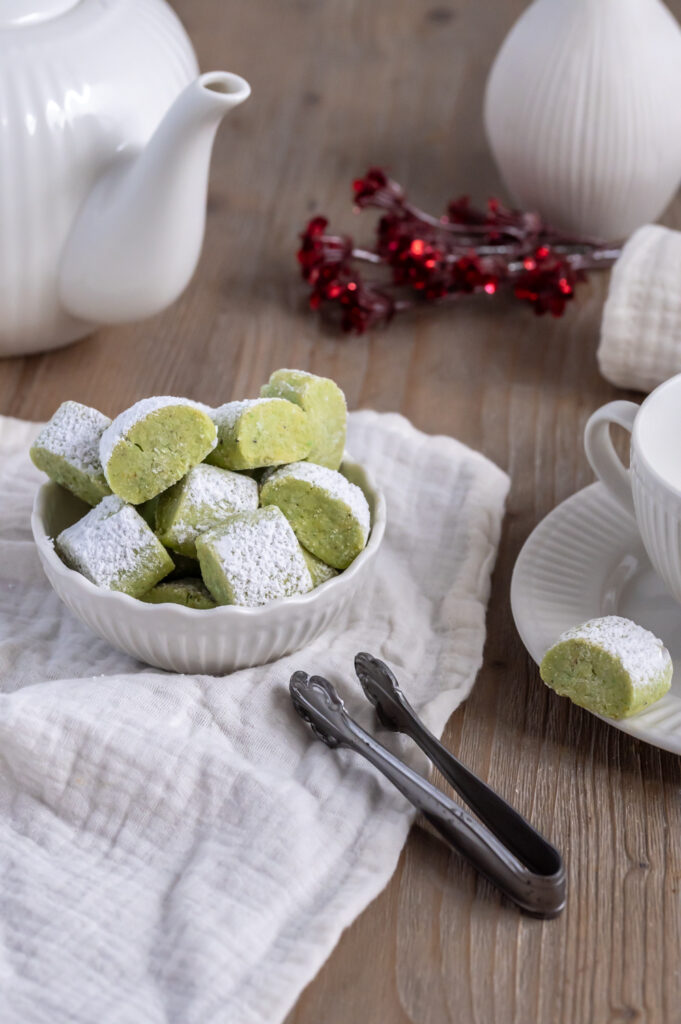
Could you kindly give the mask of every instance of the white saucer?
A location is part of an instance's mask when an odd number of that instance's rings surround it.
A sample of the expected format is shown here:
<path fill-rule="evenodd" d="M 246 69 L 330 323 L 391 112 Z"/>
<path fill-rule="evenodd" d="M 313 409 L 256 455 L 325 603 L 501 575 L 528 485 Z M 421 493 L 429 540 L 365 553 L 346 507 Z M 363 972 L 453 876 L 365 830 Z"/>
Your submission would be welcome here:
<path fill-rule="evenodd" d="M 601 483 L 595 483 L 569 498 L 551 512 L 536 528 L 525 543 L 514 568 L 511 587 L 511 606 L 517 629 L 529 653 L 537 663 L 564 630 L 592 618 L 615 614 L 629 618 L 650 630 L 663 640 L 674 660 L 674 676 L 670 692 L 646 710 L 621 721 L 606 719 L 614 727 L 667 751 L 681 755 L 681 606 L 668 593 L 650 565 L 633 521 L 608 495 Z"/>

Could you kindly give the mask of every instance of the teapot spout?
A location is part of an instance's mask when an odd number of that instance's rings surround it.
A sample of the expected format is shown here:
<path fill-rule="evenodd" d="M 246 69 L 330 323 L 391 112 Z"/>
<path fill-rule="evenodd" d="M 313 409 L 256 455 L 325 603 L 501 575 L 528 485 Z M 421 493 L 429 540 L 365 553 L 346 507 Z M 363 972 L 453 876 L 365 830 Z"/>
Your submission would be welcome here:
<path fill-rule="evenodd" d="M 179 296 L 191 278 L 199 258 L 203 239 L 210 158 L 217 127 L 226 113 L 249 97 L 251 88 L 243 78 L 231 73 L 214 72 L 201 75 L 179 95 L 142 151 L 130 155 L 122 154 L 95 185 L 78 214 L 66 243 L 60 263 L 59 291 L 62 304 L 71 314 L 91 323 L 118 323 L 155 315 Z"/>

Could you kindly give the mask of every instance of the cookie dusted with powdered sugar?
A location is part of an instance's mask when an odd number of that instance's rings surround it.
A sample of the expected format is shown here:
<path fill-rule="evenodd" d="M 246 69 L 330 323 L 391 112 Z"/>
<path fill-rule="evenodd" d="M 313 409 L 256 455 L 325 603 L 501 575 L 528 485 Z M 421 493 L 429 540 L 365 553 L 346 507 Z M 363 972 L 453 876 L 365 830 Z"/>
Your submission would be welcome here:
<path fill-rule="evenodd" d="M 56 540 L 56 549 L 67 565 L 78 571 L 97 586 L 110 590 L 120 591 L 139 598 L 174 569 L 174 564 L 170 556 L 142 517 L 134 508 L 114 494 L 106 497 L 80 520 L 60 533 Z"/>
<path fill-rule="evenodd" d="M 260 498 L 262 506 L 275 505 L 279 507 L 290 523 L 300 543 L 314 555 L 328 565 L 339 570 L 345 569 L 366 546 L 370 528 L 370 509 L 363 492 L 339 472 L 308 462 L 298 462 L 281 468 L 268 476 L 261 488 Z"/>
<path fill-rule="evenodd" d="M 176 580 L 162 581 L 141 597 L 145 603 L 156 604 L 178 604 L 188 608 L 199 610 L 206 610 L 216 607 L 216 603 L 201 580 L 193 578 L 181 578 Z"/>
<path fill-rule="evenodd" d="M 654 634 L 628 619 L 616 615 L 590 620 L 563 633 L 545 655 L 540 665 L 540 674 L 543 681 L 560 695 L 567 696 L 575 703 L 595 713 L 617 719 L 627 717 L 646 707 L 664 695 L 670 688 L 673 669 L 672 659 L 661 641 Z"/>
<path fill-rule="evenodd" d="M 217 443 L 217 430 L 210 414 L 202 404 L 174 396 L 157 396 L 141 400 L 115 418 L 102 435 L 100 443 L 100 457 L 104 473 L 111 490 L 125 500 L 136 505 L 148 501 L 167 489 L 183 477 L 191 467 L 203 461 Z"/>
<path fill-rule="evenodd" d="M 228 403 L 215 409 L 212 414 L 218 430 L 218 444 L 207 460 L 211 463 L 224 469 L 239 470 L 250 470 L 267 466 L 280 465 L 305 458 L 311 450 L 313 438 L 309 421 L 304 411 L 296 405 L 281 398 L 258 398 Z"/>
<path fill-rule="evenodd" d="M 252 607 L 262 606 L 274 600 L 307 592 L 312 589 L 312 579 L 299 544 L 288 522 L 279 509 L 272 507 L 234 515 L 221 526 L 200 536 L 196 544 L 203 580 L 218 604 L 231 604 Z"/>
<path fill-rule="evenodd" d="M 318 558 L 305 548 L 302 548 L 303 554 L 312 579 L 313 588 L 316 588 L 331 579 L 338 575 L 338 571 Z"/>
<path fill-rule="evenodd" d="M 74 401 L 65 401 L 40 431 L 30 450 L 30 457 L 37 468 L 44 472 L 53 480 L 93 507 L 105 496 L 112 493 L 104 475 L 99 453 L 100 439 L 111 423 L 110 419 L 95 409 Z"/>
<path fill-rule="evenodd" d="M 283 398 L 299 406 L 307 415 L 312 432 L 313 443 L 306 460 L 336 470 L 341 466 L 345 446 L 347 411 L 344 393 L 333 380 L 315 375 L 306 371 L 291 369 L 279 369 L 271 375 L 267 384 L 261 388 L 261 396 Z"/>
<path fill-rule="evenodd" d="M 231 515 L 237 512 L 255 510 L 258 506 L 258 486 L 255 480 L 242 474 L 202 463 L 192 468 L 186 476 L 158 498 L 155 515 L 156 532 L 163 544 L 178 553 L 190 557 L 196 557 L 196 540 L 199 535 L 220 524 Z"/>

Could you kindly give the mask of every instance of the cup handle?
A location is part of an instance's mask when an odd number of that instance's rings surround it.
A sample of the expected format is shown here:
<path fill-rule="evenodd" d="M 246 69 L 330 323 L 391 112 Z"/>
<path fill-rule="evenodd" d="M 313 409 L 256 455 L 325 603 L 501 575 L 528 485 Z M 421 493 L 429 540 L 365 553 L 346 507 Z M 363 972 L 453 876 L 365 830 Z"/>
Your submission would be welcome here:
<path fill-rule="evenodd" d="M 639 411 L 639 406 L 632 402 L 622 400 L 609 403 L 593 413 L 586 424 L 584 442 L 587 458 L 594 472 L 608 491 L 625 509 L 634 518 L 635 513 L 632 495 L 630 472 L 623 464 L 616 452 L 610 434 L 610 424 L 616 423 L 631 433 L 636 416 Z"/>

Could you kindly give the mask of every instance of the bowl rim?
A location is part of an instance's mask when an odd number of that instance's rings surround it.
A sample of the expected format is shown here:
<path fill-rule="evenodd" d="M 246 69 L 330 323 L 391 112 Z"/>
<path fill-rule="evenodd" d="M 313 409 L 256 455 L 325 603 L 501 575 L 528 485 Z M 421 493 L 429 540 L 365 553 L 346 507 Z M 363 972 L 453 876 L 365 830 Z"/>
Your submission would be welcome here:
<path fill-rule="evenodd" d="M 147 617 L 169 615 L 189 621 L 223 618 L 229 621 L 263 619 L 283 609 L 304 608 L 314 603 L 321 595 L 350 584 L 353 579 L 375 555 L 384 537 L 387 519 L 385 497 L 365 467 L 346 452 L 341 465 L 360 471 L 363 477 L 363 490 L 373 503 L 370 533 L 366 546 L 346 569 L 307 593 L 276 599 L 265 605 L 253 607 L 230 605 L 220 605 L 210 609 L 196 609 L 168 602 L 157 604 L 148 603 L 125 593 L 99 587 L 76 570 L 69 568 L 57 554 L 53 539 L 45 529 L 44 514 L 46 493 L 51 487 L 60 486 L 50 479 L 46 481 L 36 490 L 31 513 L 31 527 L 34 540 L 41 558 L 46 561 L 55 575 L 62 578 L 66 587 L 70 589 L 74 586 L 81 588 L 84 594 L 101 603 L 108 602 L 112 612 L 129 610 Z"/>

